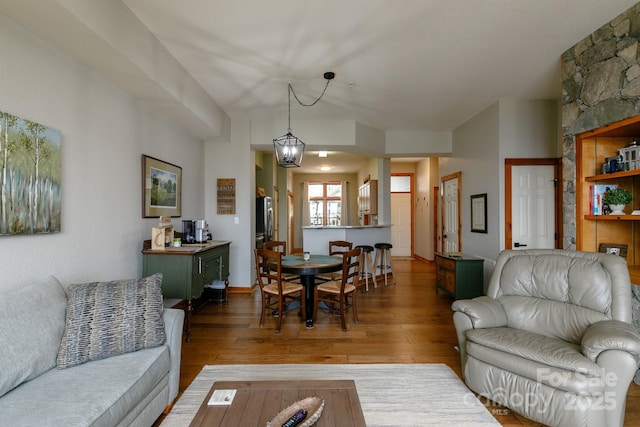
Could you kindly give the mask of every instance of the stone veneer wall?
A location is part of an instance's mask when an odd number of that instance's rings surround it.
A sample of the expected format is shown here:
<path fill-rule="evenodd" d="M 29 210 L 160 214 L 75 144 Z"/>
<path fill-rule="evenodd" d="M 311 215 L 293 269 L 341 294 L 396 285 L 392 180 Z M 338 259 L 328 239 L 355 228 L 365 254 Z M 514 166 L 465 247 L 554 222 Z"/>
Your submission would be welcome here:
<path fill-rule="evenodd" d="M 640 37 L 640 2 L 581 41 L 563 54 L 561 59 L 562 77 L 562 101 L 563 153 L 563 225 L 564 229 L 563 244 L 564 249 L 575 249 L 576 240 L 575 151 L 575 135 L 587 131 L 640 114 L 640 70 L 638 44 Z"/>

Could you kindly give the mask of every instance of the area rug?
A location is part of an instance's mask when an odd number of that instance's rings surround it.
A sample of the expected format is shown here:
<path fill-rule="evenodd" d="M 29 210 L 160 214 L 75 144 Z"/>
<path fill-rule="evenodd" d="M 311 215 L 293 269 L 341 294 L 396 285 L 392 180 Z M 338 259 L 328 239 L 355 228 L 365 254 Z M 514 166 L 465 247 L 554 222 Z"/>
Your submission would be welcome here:
<path fill-rule="evenodd" d="M 368 427 L 385 426 L 500 426 L 487 409 L 463 383 L 449 367 L 443 364 L 279 364 L 275 365 L 206 365 L 183 394 L 162 423 L 162 427 L 180 427 L 189 425 L 215 381 L 238 381 L 315 380 L 354 380 L 366 423 Z"/>

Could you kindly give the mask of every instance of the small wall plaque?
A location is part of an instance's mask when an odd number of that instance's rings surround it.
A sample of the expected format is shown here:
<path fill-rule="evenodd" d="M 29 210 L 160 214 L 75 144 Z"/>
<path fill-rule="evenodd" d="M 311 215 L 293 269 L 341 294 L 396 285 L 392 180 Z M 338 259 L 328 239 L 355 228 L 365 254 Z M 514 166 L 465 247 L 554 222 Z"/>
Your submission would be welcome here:
<path fill-rule="evenodd" d="M 236 214 L 235 203 L 236 193 L 235 180 L 234 178 L 219 178 L 217 181 L 217 214 Z"/>

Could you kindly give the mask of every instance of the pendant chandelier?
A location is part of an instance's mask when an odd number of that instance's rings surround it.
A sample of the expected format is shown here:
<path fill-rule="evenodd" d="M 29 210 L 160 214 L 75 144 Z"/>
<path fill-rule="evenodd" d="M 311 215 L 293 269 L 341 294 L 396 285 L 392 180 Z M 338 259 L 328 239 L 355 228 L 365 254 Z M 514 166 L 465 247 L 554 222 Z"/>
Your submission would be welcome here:
<path fill-rule="evenodd" d="M 331 72 L 326 72 L 323 77 L 327 80 L 324 89 L 319 97 L 312 104 L 305 104 L 300 101 L 295 92 L 290 82 L 288 84 L 288 129 L 286 134 L 273 140 L 275 156 L 278 166 L 285 168 L 300 167 L 304 152 L 305 144 L 302 140 L 291 133 L 291 94 L 293 93 L 294 97 L 301 106 L 310 107 L 316 104 L 324 95 L 331 80 L 335 77 L 335 73 Z"/>

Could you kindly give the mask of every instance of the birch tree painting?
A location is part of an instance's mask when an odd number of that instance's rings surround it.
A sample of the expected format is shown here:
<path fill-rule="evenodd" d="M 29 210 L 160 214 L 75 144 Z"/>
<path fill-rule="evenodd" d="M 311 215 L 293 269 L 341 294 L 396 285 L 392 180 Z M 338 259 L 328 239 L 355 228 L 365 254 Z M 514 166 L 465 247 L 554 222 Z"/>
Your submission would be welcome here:
<path fill-rule="evenodd" d="M 0 111 L 0 235 L 30 234 L 59 232 L 61 219 L 61 140 L 60 131 L 52 129 L 38 123 Z"/>

